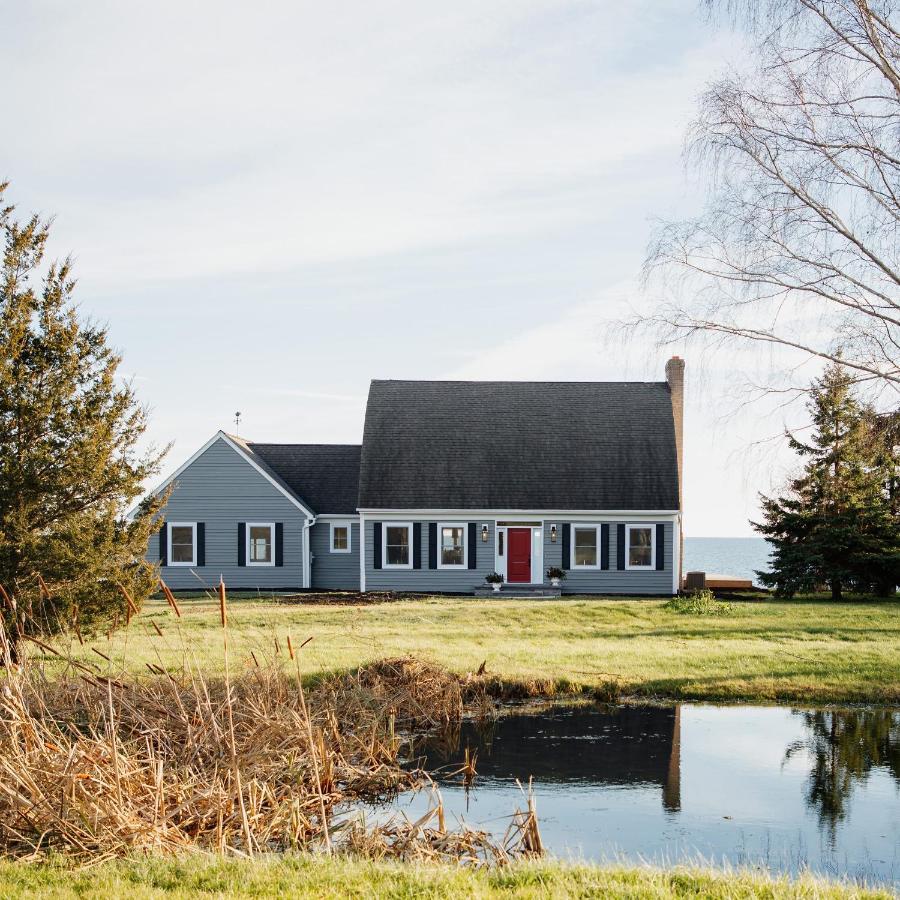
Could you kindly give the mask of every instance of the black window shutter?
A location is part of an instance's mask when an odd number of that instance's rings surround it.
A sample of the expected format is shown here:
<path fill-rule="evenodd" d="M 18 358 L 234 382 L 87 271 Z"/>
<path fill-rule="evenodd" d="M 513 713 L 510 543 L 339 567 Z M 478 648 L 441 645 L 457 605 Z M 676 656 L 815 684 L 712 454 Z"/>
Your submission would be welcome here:
<path fill-rule="evenodd" d="M 477 568 L 477 523 L 471 522 L 468 525 L 468 569 L 473 570 Z"/>
<path fill-rule="evenodd" d="M 382 522 L 373 522 L 373 568 L 379 571 L 382 567 Z"/>
<path fill-rule="evenodd" d="M 656 526 L 656 570 L 662 570 L 665 568 L 665 525 L 659 522 Z"/>
<path fill-rule="evenodd" d="M 428 558 L 428 565 L 429 569 L 437 569 L 437 540 L 437 523 L 433 522 L 428 524 L 429 545 Z"/>
<path fill-rule="evenodd" d="M 561 569 L 569 570 L 571 563 L 571 527 L 570 523 L 562 523 L 562 554 Z"/>
<path fill-rule="evenodd" d="M 196 525 L 196 537 L 197 541 L 196 554 L 196 563 L 198 567 L 202 567 L 206 565 L 205 556 L 205 523 L 199 521 Z"/>
<path fill-rule="evenodd" d="M 601 525 L 601 569 L 605 570 L 609 570 L 609 541 L 610 535 L 609 524 L 607 523 Z"/>
<path fill-rule="evenodd" d="M 421 569 L 422 565 L 421 553 L 422 535 L 422 530 L 420 521 L 413 523 L 413 569 Z"/>
<path fill-rule="evenodd" d="M 242 567 L 246 565 L 246 523 L 239 522 L 237 526 L 237 554 L 238 566 Z"/>
<path fill-rule="evenodd" d="M 283 567 L 284 563 L 284 542 L 283 523 L 277 522 L 275 525 L 275 567 Z"/>
<path fill-rule="evenodd" d="M 626 525 L 620 522 L 617 526 L 617 570 L 625 570 L 626 546 L 625 548 L 626 532 Z"/>
<path fill-rule="evenodd" d="M 159 532 L 159 550 L 160 566 L 167 566 L 168 564 L 167 549 L 168 551 L 167 540 L 168 526 L 164 523 Z"/>

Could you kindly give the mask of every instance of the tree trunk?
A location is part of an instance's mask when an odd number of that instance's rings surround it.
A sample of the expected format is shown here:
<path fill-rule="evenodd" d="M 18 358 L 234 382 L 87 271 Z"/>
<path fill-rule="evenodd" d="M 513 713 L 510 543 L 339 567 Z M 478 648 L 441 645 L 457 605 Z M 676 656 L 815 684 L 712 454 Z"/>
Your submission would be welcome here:
<path fill-rule="evenodd" d="M 842 601 L 842 582 L 838 577 L 831 581 L 831 601 L 838 602 Z"/>

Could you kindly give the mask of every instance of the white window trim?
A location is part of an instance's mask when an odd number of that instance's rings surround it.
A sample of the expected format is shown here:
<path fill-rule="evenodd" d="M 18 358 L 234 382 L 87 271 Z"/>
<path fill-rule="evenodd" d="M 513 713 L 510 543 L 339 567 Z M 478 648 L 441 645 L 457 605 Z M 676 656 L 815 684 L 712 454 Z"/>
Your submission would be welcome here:
<path fill-rule="evenodd" d="M 570 550 L 570 571 L 589 571 L 600 570 L 602 567 L 602 525 L 594 523 L 583 523 L 575 522 L 570 524 L 571 533 Z M 582 564 L 576 565 L 575 561 L 576 545 L 576 539 L 575 534 L 576 530 L 589 530 L 594 528 L 596 535 L 596 563 L 592 565 L 586 565 Z"/>
<path fill-rule="evenodd" d="M 626 524 L 625 547 L 625 569 L 629 570 L 646 571 L 655 569 L 656 563 L 656 526 L 650 523 L 634 523 L 630 524 Z M 636 529 L 649 529 L 651 536 L 651 559 L 649 565 L 630 565 L 629 560 L 630 556 L 631 532 Z"/>
<path fill-rule="evenodd" d="M 349 554 L 352 550 L 352 528 L 350 520 L 343 522 L 330 522 L 330 552 L 334 554 Z M 347 548 L 335 548 L 334 543 L 334 533 L 336 527 L 342 528 L 346 528 L 347 534 Z"/>
<path fill-rule="evenodd" d="M 196 567 L 197 563 L 197 522 L 169 522 L 167 525 L 167 567 Z M 192 556 L 191 560 L 187 562 L 183 561 L 173 562 L 172 543 L 172 527 L 190 527 L 192 530 Z"/>
<path fill-rule="evenodd" d="M 382 523 L 382 569 L 413 569 L 414 551 L 413 543 L 414 539 L 414 530 L 412 522 L 391 521 Z M 388 563 L 387 548 L 387 533 L 389 527 L 404 527 L 408 529 L 409 560 L 407 564 L 392 564 Z"/>
<path fill-rule="evenodd" d="M 447 570 L 459 570 L 468 568 L 468 522 L 437 522 L 437 568 Z M 462 529 L 463 535 L 463 562 L 460 564 L 455 563 L 449 564 L 442 563 L 442 552 L 443 548 L 442 539 L 442 530 L 445 528 L 458 528 Z"/>
<path fill-rule="evenodd" d="M 275 567 L 276 549 L 275 543 L 276 537 L 276 530 L 274 522 L 247 522 L 245 525 L 246 532 L 245 537 L 246 544 L 245 549 L 245 562 L 248 567 Z M 250 551 L 251 543 L 251 529 L 261 527 L 270 528 L 271 561 L 251 561 L 251 555 Z"/>

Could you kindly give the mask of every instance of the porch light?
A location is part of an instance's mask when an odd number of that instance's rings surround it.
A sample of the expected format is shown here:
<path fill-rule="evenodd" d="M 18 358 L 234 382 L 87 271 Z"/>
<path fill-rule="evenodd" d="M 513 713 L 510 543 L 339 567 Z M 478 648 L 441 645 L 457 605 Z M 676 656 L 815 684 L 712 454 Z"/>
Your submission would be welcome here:
<path fill-rule="evenodd" d="M 551 543 L 556 543 L 557 539 L 557 524 L 551 524 L 550 533 L 550 539 Z"/>
<path fill-rule="evenodd" d="M 488 525 L 483 523 L 481 531 L 481 536 L 482 542 L 486 543 L 488 540 Z"/>

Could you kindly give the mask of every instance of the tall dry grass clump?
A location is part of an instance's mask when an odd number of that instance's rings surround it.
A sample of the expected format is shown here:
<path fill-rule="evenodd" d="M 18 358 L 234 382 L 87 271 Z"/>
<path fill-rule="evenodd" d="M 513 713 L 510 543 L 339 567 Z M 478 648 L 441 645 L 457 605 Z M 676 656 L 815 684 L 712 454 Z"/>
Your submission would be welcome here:
<path fill-rule="evenodd" d="M 226 597 L 220 586 L 220 611 L 226 667 L 224 677 L 206 677 L 185 650 L 183 669 L 176 674 L 152 665 L 150 674 L 141 677 L 88 665 L 41 644 L 44 654 L 14 653 L 7 635 L 0 630 L 0 654 L 5 665 L 0 684 L 0 854 L 29 858 L 50 850 L 87 861 L 142 851 L 172 853 L 198 849 L 252 856 L 255 852 L 337 847 L 378 856 L 416 854 L 464 860 L 500 861 L 533 847 L 528 840 L 493 851 L 488 837 L 471 831 L 449 836 L 441 815 L 438 829 L 402 823 L 360 831 L 353 804 L 383 799 L 428 781 L 426 774 L 403 766 L 422 730 L 459 723 L 466 694 L 477 697 L 479 692 L 444 671 L 412 660 L 386 660 L 349 675 L 327 679 L 308 692 L 303 689 L 299 647 L 286 640 L 296 671 L 287 673 L 276 656 L 253 652 L 253 665 L 232 677 L 228 662 Z M 46 662 L 55 653 L 57 665 Z"/>

